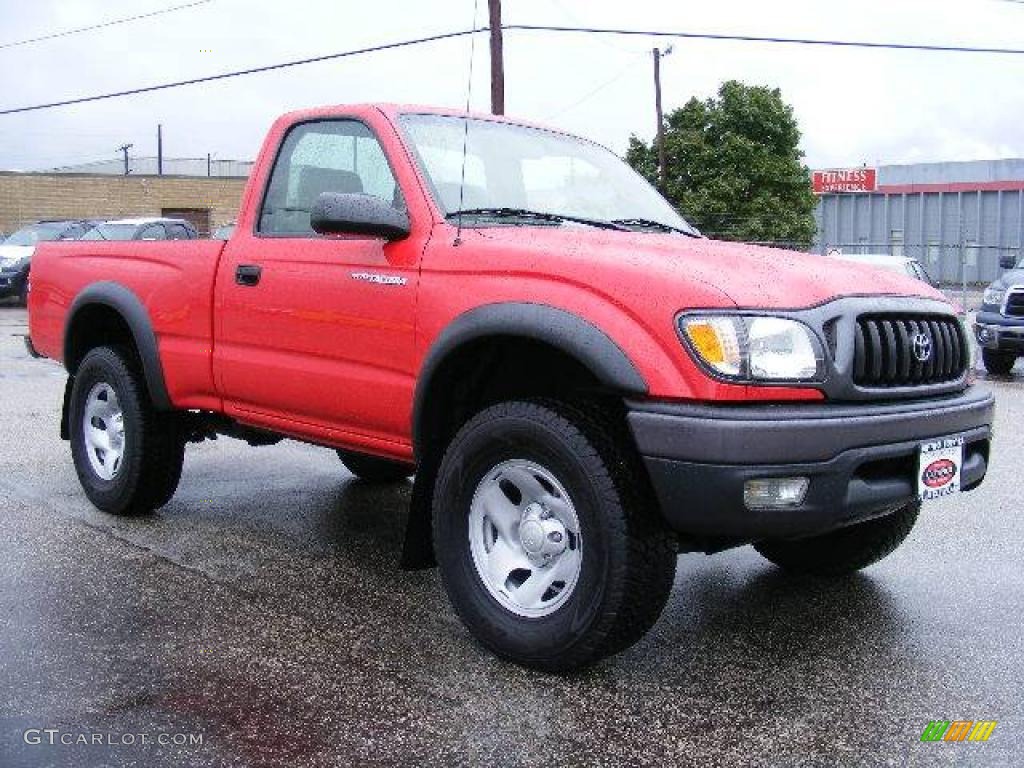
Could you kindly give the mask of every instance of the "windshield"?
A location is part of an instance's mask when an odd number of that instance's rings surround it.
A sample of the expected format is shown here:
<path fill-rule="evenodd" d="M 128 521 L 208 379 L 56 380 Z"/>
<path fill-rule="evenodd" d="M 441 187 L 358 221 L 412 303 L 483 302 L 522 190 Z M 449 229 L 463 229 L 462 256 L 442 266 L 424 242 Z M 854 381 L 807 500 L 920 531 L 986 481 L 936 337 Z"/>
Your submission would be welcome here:
<path fill-rule="evenodd" d="M 400 119 L 413 145 L 421 167 L 432 185 L 435 199 L 447 216 L 459 211 L 512 209 L 601 222 L 620 222 L 640 229 L 665 227 L 698 234 L 651 185 L 609 150 L 584 140 L 546 130 L 489 120 L 440 115 L 406 114 Z M 465 187 L 460 193 L 465 140 Z"/>
<path fill-rule="evenodd" d="M 56 240 L 67 229 L 67 225 L 63 223 L 54 223 L 52 224 L 37 224 L 25 227 L 14 232 L 3 241 L 3 245 L 22 246 L 34 246 L 39 242 Z"/>
<path fill-rule="evenodd" d="M 136 224 L 100 224 L 95 227 L 85 234 L 81 239 L 84 240 L 99 240 L 122 241 L 131 240 L 134 236 L 137 230 Z"/>

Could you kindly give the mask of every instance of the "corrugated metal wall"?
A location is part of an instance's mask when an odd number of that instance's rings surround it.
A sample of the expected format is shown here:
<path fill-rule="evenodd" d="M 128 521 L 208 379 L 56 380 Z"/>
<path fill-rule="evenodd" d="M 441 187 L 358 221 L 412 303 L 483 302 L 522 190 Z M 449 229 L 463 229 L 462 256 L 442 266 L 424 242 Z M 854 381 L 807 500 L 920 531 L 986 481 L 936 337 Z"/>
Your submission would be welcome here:
<path fill-rule="evenodd" d="M 818 225 L 817 249 L 824 253 L 828 248 L 839 247 L 845 252 L 901 254 L 918 258 L 935 278 L 948 283 L 961 281 L 961 253 L 968 282 L 987 283 L 1001 275 L 1000 256 L 1007 255 L 1019 261 L 1024 255 L 1024 190 L 999 191 L 936 192 L 899 194 L 855 193 L 821 195 L 815 214 Z"/>

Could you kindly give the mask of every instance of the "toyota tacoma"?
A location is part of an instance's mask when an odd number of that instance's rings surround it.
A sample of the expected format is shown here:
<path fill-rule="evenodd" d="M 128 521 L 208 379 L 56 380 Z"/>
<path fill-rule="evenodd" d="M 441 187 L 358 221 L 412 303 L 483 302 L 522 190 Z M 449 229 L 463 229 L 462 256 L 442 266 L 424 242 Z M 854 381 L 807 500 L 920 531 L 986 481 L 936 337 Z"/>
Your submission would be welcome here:
<path fill-rule="evenodd" d="M 590 141 L 512 120 L 415 107 L 366 105 L 322 108 L 285 115 L 269 131 L 244 193 L 237 225 L 227 241 L 43 243 L 33 262 L 29 344 L 68 370 L 61 426 L 84 492 L 97 508 L 113 515 L 145 514 L 169 502 L 180 480 L 185 444 L 222 434 L 263 446 L 287 437 L 335 450 L 347 469 L 366 482 L 398 482 L 415 475 L 403 559 L 406 567 L 436 565 L 457 616 L 481 643 L 504 658 L 545 671 L 571 671 L 631 646 L 655 623 L 670 593 L 680 552 L 715 552 L 747 544 L 788 571 L 832 576 L 858 570 L 888 555 L 908 536 L 924 500 L 974 489 L 986 474 L 994 404 L 991 393 L 972 386 L 968 338 L 949 301 L 928 285 L 899 274 L 799 253 L 706 239 L 615 154 Z"/>
<path fill-rule="evenodd" d="M 982 353 L 982 362 L 988 372 L 999 375 L 1010 375 L 1019 356 L 1024 355 L 1024 260 L 1002 274 L 1000 278 L 988 286 L 983 294 L 982 305 L 975 318 L 974 331 Z"/>

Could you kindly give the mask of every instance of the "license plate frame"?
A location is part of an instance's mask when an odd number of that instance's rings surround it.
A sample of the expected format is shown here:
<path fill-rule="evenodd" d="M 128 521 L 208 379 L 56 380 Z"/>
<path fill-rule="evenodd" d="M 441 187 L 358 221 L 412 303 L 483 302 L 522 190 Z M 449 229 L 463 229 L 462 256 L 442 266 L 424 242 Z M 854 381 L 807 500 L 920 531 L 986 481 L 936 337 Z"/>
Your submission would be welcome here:
<path fill-rule="evenodd" d="M 917 493 L 919 500 L 924 501 L 956 495 L 960 493 L 964 446 L 964 437 L 955 435 L 950 437 L 938 438 L 921 443 L 918 453 Z"/>

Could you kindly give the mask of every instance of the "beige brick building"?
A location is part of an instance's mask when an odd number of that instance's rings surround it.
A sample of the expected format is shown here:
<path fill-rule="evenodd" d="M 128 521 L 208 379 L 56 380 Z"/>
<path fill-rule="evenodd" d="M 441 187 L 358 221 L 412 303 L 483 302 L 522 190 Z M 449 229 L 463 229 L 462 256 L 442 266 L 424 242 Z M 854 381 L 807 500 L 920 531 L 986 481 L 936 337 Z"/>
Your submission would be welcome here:
<path fill-rule="evenodd" d="M 212 228 L 235 220 L 246 180 L 241 178 L 131 175 L 127 176 L 68 173 L 32 173 L 0 172 L 0 232 L 8 233 L 22 225 L 42 219 L 103 219 L 144 216 L 173 216 L 190 219 L 203 235 Z"/>

